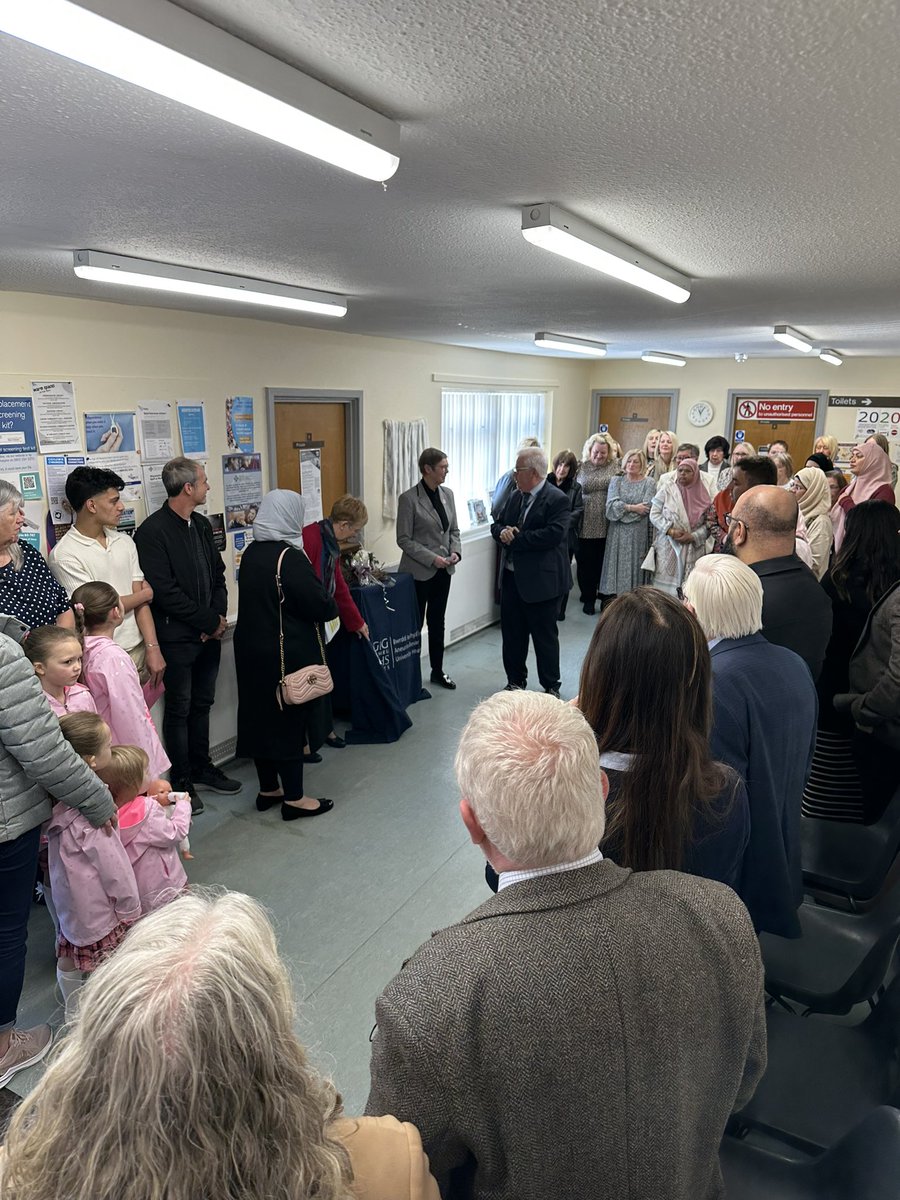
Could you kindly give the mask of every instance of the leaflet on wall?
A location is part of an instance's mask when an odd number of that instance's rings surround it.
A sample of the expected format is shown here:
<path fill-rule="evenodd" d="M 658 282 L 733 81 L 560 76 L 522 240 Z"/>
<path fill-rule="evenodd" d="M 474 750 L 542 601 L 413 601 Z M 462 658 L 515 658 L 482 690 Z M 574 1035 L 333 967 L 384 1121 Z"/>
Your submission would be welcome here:
<path fill-rule="evenodd" d="M 189 458 L 205 457 L 207 453 L 207 441 L 205 417 L 205 408 L 203 402 L 183 402 L 179 401 L 177 405 L 177 415 L 183 455 Z"/>
<path fill-rule="evenodd" d="M 253 542 L 253 533 L 252 529 L 244 529 L 234 534 L 233 542 L 234 576 L 236 582 L 239 578 L 240 566 L 244 551 Z"/>
<path fill-rule="evenodd" d="M 223 456 L 223 477 L 226 526 L 229 531 L 242 530 L 253 525 L 263 493 L 261 454 L 246 455 L 235 454 Z"/>
<path fill-rule="evenodd" d="M 121 497 L 125 510 L 117 528 L 121 531 L 132 533 L 137 523 L 145 515 L 143 482 L 140 456 L 133 452 L 101 452 L 85 455 L 85 465 L 113 471 L 123 479 L 125 485 L 121 493 Z"/>
<path fill-rule="evenodd" d="M 220 553 L 226 551 L 227 541 L 225 527 L 224 513 L 211 513 L 209 518 L 212 529 L 214 544 L 216 548 Z"/>
<path fill-rule="evenodd" d="M 65 482 L 69 474 L 77 467 L 86 465 L 86 457 L 82 454 L 73 454 L 69 455 L 47 455 L 44 460 L 48 503 L 50 520 L 54 526 L 66 527 L 72 523 L 73 516 L 65 495 Z"/>
<path fill-rule="evenodd" d="M 861 442 L 876 433 L 882 433 L 887 437 L 892 461 L 900 462 L 900 407 L 876 406 L 871 407 L 857 409 L 855 431 L 857 442 Z"/>
<path fill-rule="evenodd" d="M 228 450 L 236 450 L 246 454 L 253 453 L 254 447 L 253 398 L 246 396 L 226 397 L 226 442 Z"/>
<path fill-rule="evenodd" d="M 24 504 L 25 518 L 25 523 L 19 533 L 19 540 L 28 544 L 38 551 L 42 553 L 41 537 L 40 530 L 43 517 L 43 508 L 42 503 L 25 500 Z"/>
<path fill-rule="evenodd" d="M 33 381 L 31 385 L 33 412 L 39 448 L 42 454 L 58 454 L 81 451 L 82 447 L 76 414 L 74 384 L 70 382 Z"/>
<path fill-rule="evenodd" d="M 304 522 L 308 525 L 323 519 L 322 493 L 321 448 L 300 450 L 300 489 L 305 503 Z"/>
<path fill-rule="evenodd" d="M 85 448 L 89 454 L 103 454 L 134 453 L 137 449 L 135 431 L 135 413 L 130 411 L 124 412 L 89 412 L 84 414 L 85 438 Z"/>
<path fill-rule="evenodd" d="M 139 446 L 145 462 L 157 462 L 164 463 L 175 457 L 175 448 L 172 417 L 172 405 L 168 401 L 139 405 L 137 416 L 138 424 Z"/>
<path fill-rule="evenodd" d="M 0 397 L 0 475 L 20 491 L 25 500 L 39 500 L 42 496 L 41 482 L 31 398 L 26 397 Z"/>
<path fill-rule="evenodd" d="M 163 463 L 144 463 L 142 470 L 143 491 L 146 507 L 148 514 L 159 509 L 166 500 L 167 496 L 162 480 Z"/>

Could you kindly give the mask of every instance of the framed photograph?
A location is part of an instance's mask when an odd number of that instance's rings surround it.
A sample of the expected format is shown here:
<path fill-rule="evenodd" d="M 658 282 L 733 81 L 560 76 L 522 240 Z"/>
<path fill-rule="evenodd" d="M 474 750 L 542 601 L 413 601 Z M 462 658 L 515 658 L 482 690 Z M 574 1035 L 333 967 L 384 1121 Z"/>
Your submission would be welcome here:
<path fill-rule="evenodd" d="M 484 525 L 488 523 L 488 515 L 486 509 L 485 500 L 480 499 L 471 499 L 467 502 L 470 521 L 471 525 Z"/>

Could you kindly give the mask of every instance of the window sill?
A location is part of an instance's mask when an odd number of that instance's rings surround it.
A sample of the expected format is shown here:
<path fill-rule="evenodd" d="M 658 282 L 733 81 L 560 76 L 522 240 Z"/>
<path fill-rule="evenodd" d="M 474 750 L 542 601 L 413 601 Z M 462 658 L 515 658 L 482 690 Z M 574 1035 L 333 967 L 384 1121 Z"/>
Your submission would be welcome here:
<path fill-rule="evenodd" d="M 490 523 L 472 527 L 468 529 L 460 531 L 460 539 L 463 544 L 470 542 L 491 538 Z"/>

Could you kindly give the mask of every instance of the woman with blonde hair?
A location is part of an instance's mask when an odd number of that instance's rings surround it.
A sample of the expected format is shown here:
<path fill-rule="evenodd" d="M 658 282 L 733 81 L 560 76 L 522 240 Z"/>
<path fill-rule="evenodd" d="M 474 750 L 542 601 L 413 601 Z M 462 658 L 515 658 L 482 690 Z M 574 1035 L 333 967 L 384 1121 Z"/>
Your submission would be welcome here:
<path fill-rule="evenodd" d="M 624 474 L 613 479 L 610 484 L 606 508 L 608 524 L 607 549 L 600 586 L 602 595 L 620 595 L 638 586 L 642 581 L 641 565 L 648 551 L 650 540 L 649 512 L 655 492 L 655 482 L 646 477 L 647 462 L 643 451 L 631 450 L 625 454 L 623 462 Z"/>
<path fill-rule="evenodd" d="M 661 431 L 654 428 L 649 431 L 646 437 L 642 448 L 648 464 L 648 472 L 655 458 Z"/>
<path fill-rule="evenodd" d="M 816 439 L 814 446 L 814 454 L 825 454 L 832 462 L 836 461 L 839 442 L 837 438 L 831 435 L 822 435 Z"/>
<path fill-rule="evenodd" d="M 834 538 L 833 524 L 829 513 L 832 506 L 831 494 L 825 474 L 816 467 L 805 467 L 794 476 L 791 482 L 791 489 L 797 499 L 807 533 L 807 540 L 813 562 L 813 570 L 820 581 L 827 571 Z"/>
<path fill-rule="evenodd" d="M 71 1029 L 37 1087 L 22 1102 L 8 1131 L 0 1192 L 4 1200 L 280 1200 L 433 1200 L 439 1195 L 415 1128 L 389 1117 L 340 1120 L 340 1100 L 332 1084 L 317 1074 L 295 1034 L 292 987 L 266 913 L 256 901 L 239 894 L 206 897 L 193 893 L 142 919 L 119 949 L 90 979 Z"/>
<path fill-rule="evenodd" d="M 675 432 L 671 430 L 663 430 L 659 434 L 655 456 L 652 466 L 648 468 L 648 477 L 653 479 L 658 483 L 662 475 L 674 470 L 676 465 L 675 461 L 676 449 L 678 444 Z"/>
<path fill-rule="evenodd" d="M 788 452 L 770 452 L 768 456 L 776 466 L 777 476 L 777 486 L 789 489 L 794 472 L 793 460 Z"/>
<path fill-rule="evenodd" d="M 610 482 L 620 469 L 614 441 L 608 433 L 596 433 L 587 439 L 582 452 L 582 461 L 578 476 L 584 503 L 584 512 L 576 556 L 578 581 L 583 611 L 589 615 L 594 614 L 602 574 L 608 528 L 606 510 Z"/>

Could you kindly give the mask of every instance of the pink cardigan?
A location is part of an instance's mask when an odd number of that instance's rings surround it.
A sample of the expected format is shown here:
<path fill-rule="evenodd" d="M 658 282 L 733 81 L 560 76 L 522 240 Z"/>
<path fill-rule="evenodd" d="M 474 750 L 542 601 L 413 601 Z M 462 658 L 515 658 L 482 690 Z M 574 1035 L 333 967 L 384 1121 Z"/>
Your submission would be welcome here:
<path fill-rule="evenodd" d="M 79 811 L 63 803 L 54 806 L 45 831 L 48 838 L 48 862 L 52 892 L 63 936 L 75 946 L 88 946 L 102 939 L 122 922 L 137 920 L 141 915 L 141 907 L 135 875 L 123 845 L 116 833 L 93 827 Z"/>
<path fill-rule="evenodd" d="M 156 778 L 169 768 L 171 764 L 162 746 L 145 701 L 137 670 L 129 655 L 109 637 L 90 635 L 84 638 L 84 661 L 83 676 L 96 704 L 97 712 L 111 728 L 113 745 L 135 745 L 145 750 L 149 758 L 149 777 Z"/>
<path fill-rule="evenodd" d="M 144 914 L 170 901 L 187 886 L 188 880 L 178 854 L 178 844 L 187 835 L 191 820 L 191 802 L 188 793 L 172 793 L 176 797 L 171 818 L 155 799 L 141 795 L 118 810 L 120 837 L 135 876 L 140 896 L 141 909 Z"/>
<path fill-rule="evenodd" d="M 81 684 L 75 684 L 65 688 L 65 701 L 61 703 L 48 693 L 44 693 L 52 710 L 58 718 L 74 712 L 97 712 L 97 708 L 93 698 L 88 688 Z"/>

